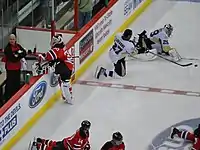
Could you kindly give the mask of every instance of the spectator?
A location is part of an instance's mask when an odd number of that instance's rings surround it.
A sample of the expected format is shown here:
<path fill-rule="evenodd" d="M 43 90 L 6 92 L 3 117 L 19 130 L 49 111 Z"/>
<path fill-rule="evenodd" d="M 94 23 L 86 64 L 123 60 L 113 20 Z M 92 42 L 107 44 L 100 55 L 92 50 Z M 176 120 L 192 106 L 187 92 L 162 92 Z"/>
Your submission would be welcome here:
<path fill-rule="evenodd" d="M 20 85 L 21 65 L 21 59 L 25 57 L 26 56 L 26 52 L 24 48 L 19 44 L 16 41 L 16 36 L 13 34 L 11 34 L 9 38 L 9 42 L 6 47 L 4 51 L 5 56 L 3 58 L 3 62 L 5 62 L 6 76 L 5 96 L 5 102 L 6 102 L 20 89 Z"/>
<path fill-rule="evenodd" d="M 41 8 L 42 15 L 44 20 L 45 20 L 44 26 L 48 27 L 46 28 L 51 28 L 52 14 L 52 0 L 40 0 Z M 56 2 L 58 1 L 54 1 L 54 14 L 55 18 L 54 18 L 56 21 L 56 11 L 57 5 L 56 5 L 57 3 Z"/>
<path fill-rule="evenodd" d="M 80 29 L 91 20 L 92 16 L 93 4 L 93 0 L 78 0 L 79 10 L 79 18 L 78 22 L 79 28 Z"/>
<path fill-rule="evenodd" d="M 100 0 L 94 5 L 92 13 L 93 18 L 102 8 L 103 10 L 103 8 L 108 6 L 108 2 L 111 0 Z"/>

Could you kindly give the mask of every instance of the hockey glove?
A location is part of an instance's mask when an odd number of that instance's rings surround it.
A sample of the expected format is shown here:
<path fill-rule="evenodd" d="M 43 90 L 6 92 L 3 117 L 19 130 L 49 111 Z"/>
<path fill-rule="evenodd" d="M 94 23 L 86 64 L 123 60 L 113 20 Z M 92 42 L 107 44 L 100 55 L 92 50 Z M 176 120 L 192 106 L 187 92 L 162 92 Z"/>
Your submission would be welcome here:
<path fill-rule="evenodd" d="M 90 150 L 90 148 L 91 148 L 89 143 L 85 146 L 84 150 Z"/>

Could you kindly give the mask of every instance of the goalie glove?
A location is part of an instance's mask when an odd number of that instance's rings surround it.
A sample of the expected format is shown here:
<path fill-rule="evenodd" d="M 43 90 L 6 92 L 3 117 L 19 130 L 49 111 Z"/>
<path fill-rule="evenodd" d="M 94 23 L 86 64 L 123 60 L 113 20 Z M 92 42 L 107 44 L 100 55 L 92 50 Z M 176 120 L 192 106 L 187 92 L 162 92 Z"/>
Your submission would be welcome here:
<path fill-rule="evenodd" d="M 33 76 L 37 76 L 41 75 L 45 73 L 45 69 L 43 68 L 39 62 L 35 62 L 32 66 L 32 70 Z"/>

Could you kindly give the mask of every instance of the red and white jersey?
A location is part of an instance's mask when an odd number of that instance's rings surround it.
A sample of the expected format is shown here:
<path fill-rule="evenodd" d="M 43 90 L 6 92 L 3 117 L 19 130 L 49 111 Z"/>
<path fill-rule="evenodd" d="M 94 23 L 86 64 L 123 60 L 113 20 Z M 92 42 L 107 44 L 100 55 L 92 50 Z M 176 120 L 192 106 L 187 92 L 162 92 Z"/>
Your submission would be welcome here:
<path fill-rule="evenodd" d="M 73 70 L 74 66 L 74 59 L 72 50 L 70 48 L 69 50 L 65 49 L 65 47 L 63 48 L 54 48 L 48 51 L 46 54 L 45 60 L 49 61 L 56 60 L 63 61 L 67 66 L 70 70 Z"/>
<path fill-rule="evenodd" d="M 88 137 L 84 138 L 83 139 L 80 135 L 80 130 L 77 130 L 75 134 L 70 137 L 64 139 L 64 144 L 66 148 L 67 146 L 69 150 L 84 150 L 85 147 L 88 143 L 89 145 L 89 134 Z"/>
<path fill-rule="evenodd" d="M 200 138 L 195 137 L 195 135 L 189 132 L 185 133 L 187 134 L 186 137 L 186 139 L 192 141 L 193 142 L 193 146 L 192 146 L 191 150 L 200 150 Z"/>
<path fill-rule="evenodd" d="M 110 141 L 106 142 L 102 147 L 101 150 L 125 150 L 125 144 L 123 143 L 119 145 L 115 145 Z"/>
<path fill-rule="evenodd" d="M 191 141 L 193 144 L 191 148 L 191 150 L 200 150 L 200 138 L 194 137 L 196 136 L 192 133 L 184 131 L 183 131 L 179 134 L 178 135 L 179 137 L 187 140 Z"/>

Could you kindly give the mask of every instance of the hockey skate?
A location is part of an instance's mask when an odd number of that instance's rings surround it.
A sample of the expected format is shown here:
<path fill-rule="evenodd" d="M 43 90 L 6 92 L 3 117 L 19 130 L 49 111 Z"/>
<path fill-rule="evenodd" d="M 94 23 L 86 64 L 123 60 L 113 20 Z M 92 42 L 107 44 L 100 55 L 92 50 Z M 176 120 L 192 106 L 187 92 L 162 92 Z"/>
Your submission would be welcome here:
<path fill-rule="evenodd" d="M 175 135 L 177 135 L 180 131 L 176 128 L 172 128 L 170 136 L 171 139 L 173 139 Z"/>
<path fill-rule="evenodd" d="M 70 100 L 64 97 L 62 93 L 62 97 L 63 101 L 67 103 L 68 104 L 73 105 L 73 97 L 71 96 Z"/>
<path fill-rule="evenodd" d="M 104 75 L 105 76 L 106 69 L 102 67 L 98 66 L 97 66 L 95 74 L 95 78 L 99 79 L 101 75 Z"/>
<path fill-rule="evenodd" d="M 37 142 L 35 138 L 32 140 L 34 141 L 30 141 L 29 145 L 28 150 L 38 150 L 37 146 Z"/>

